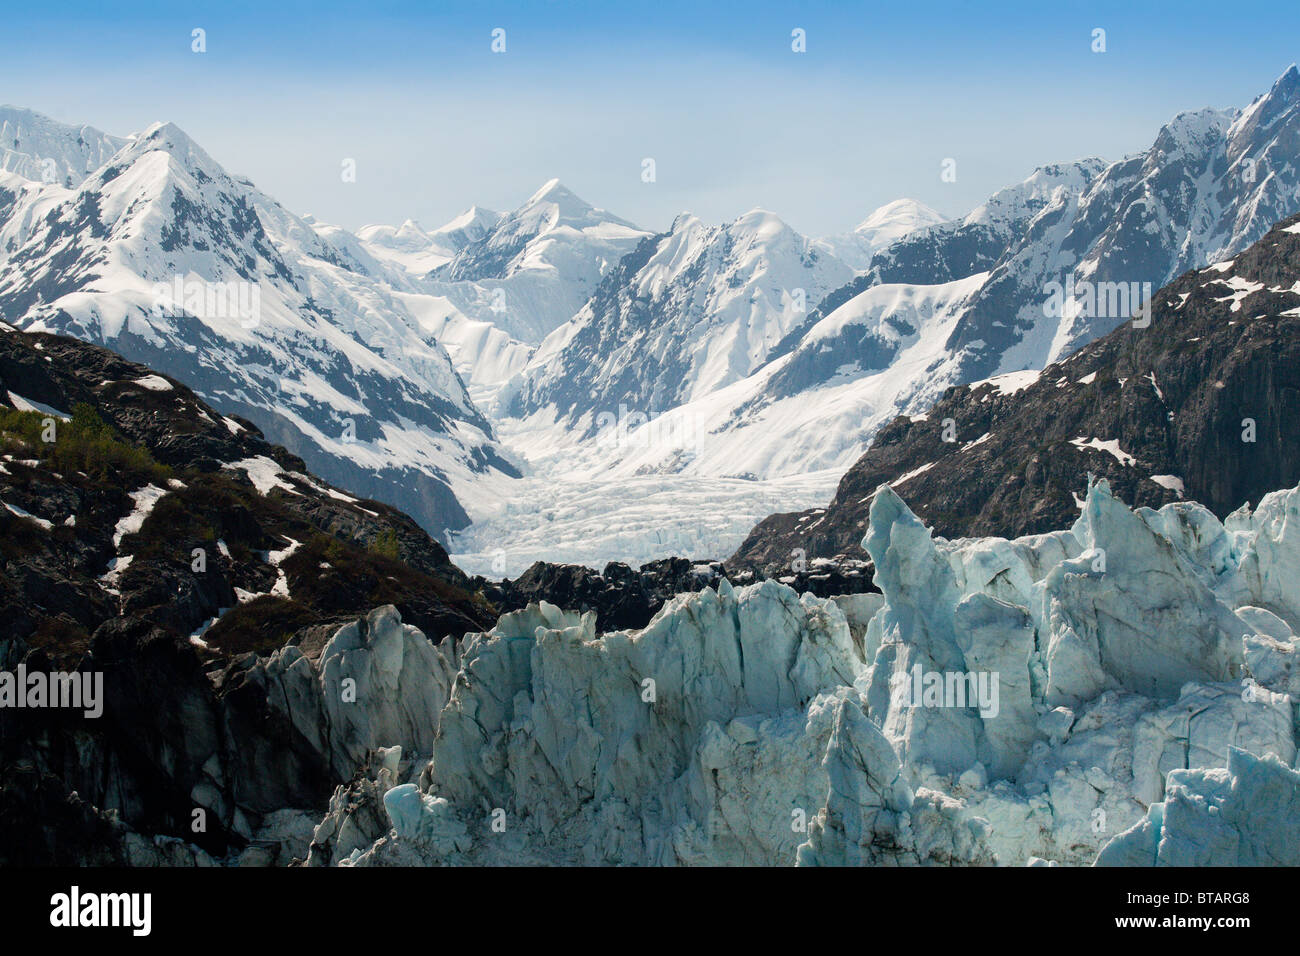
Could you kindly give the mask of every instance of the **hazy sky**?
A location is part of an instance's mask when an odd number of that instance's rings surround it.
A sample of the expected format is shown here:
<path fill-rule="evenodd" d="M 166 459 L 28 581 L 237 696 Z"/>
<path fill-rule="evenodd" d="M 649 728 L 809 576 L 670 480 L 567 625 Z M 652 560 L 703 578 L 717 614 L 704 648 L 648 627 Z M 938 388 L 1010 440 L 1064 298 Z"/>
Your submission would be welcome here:
<path fill-rule="evenodd" d="M 1300 3 L 1258 0 L 1234 15 L 1223 2 L 1050 4 L 898 3 L 889 4 L 646 2 L 559 3 L 322 3 L 77 3 L 10 6 L 0 40 L 0 100 L 123 135 L 163 118 L 177 123 L 229 170 L 247 176 L 294 211 L 348 226 L 413 218 L 432 228 L 472 204 L 508 210 L 554 176 L 587 200 L 647 227 L 664 229 L 683 209 L 717 222 L 762 205 L 810 235 L 847 231 L 879 204 L 907 195 L 955 216 L 1044 163 L 1097 155 L 1113 159 L 1149 146 L 1160 124 L 1185 108 L 1244 106 L 1300 56 Z M 191 52 L 192 29 L 205 29 L 207 53 Z M 956 159 L 957 182 L 941 182 L 940 165 Z M 494 28 L 505 29 L 506 53 L 490 51 Z M 806 30 L 806 53 L 790 49 L 794 28 Z M 656 182 L 642 183 L 642 160 L 655 159 Z M 345 158 L 356 160 L 357 182 L 341 181 Z M 1095 28 L 1105 29 L 1106 53 L 1092 52 Z"/>

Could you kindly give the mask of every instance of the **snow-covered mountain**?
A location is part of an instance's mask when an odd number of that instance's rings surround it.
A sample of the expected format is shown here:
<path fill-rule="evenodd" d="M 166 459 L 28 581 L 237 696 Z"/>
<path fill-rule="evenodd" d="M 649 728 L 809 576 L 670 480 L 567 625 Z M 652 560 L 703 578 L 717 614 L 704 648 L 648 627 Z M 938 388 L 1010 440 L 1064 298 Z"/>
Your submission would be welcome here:
<path fill-rule="evenodd" d="M 1294 65 L 1244 110 L 1203 110 L 1181 114 L 1161 129 L 1151 149 L 1108 166 L 1078 197 L 1063 193 L 1036 217 L 1025 240 L 1005 253 L 947 345 L 961 356 L 960 375 L 968 381 L 1026 368 L 1041 368 L 1123 323 L 1138 304 L 1126 311 L 1100 307 L 1100 296 L 1119 283 L 1146 295 L 1187 270 L 1227 259 L 1259 239 L 1274 223 L 1300 210 L 1300 73 Z M 1072 278 L 1080 292 L 1055 318 L 1043 316 L 1052 281 L 1063 285 Z M 1089 284 L 1100 295 L 1094 307 L 1087 300 Z"/>
<path fill-rule="evenodd" d="M 892 201 L 878 208 L 867 217 L 850 233 L 818 239 L 816 244 L 858 272 L 868 268 L 875 253 L 881 249 L 914 232 L 944 222 L 945 218 L 938 212 L 918 201 L 906 198 Z"/>
<path fill-rule="evenodd" d="M 77 186 L 92 172 L 101 166 L 129 141 L 102 132 L 90 126 L 72 128 L 30 110 L 0 105 L 0 169 L 34 181 L 59 184 L 69 188 Z"/>
<path fill-rule="evenodd" d="M 1300 481 L 1300 420 L 1294 410 L 1300 368 L 1300 215 L 1278 223 L 1263 238 L 1228 261 L 1183 274 L 1153 296 L 1150 327 L 1121 326 L 1040 372 L 1010 373 L 976 385 L 950 387 L 925 416 L 899 416 L 878 431 L 870 448 L 845 472 L 830 503 L 801 513 L 773 513 L 754 530 L 727 564 L 785 568 L 796 549 L 808 560 L 844 555 L 864 560 L 859 544 L 868 516 L 870 494 L 884 482 L 907 494 L 912 510 L 945 538 L 985 535 L 1017 536 L 1049 531 L 1071 520 L 1090 477 L 1106 477 L 1116 496 L 1133 506 L 1155 508 L 1187 498 L 1198 501 L 1223 519 L 1243 503 Z"/>
<path fill-rule="evenodd" d="M 501 214 L 474 206 L 433 232 L 426 232 L 414 220 L 406 220 L 401 226 L 369 225 L 357 230 L 356 236 L 366 251 L 376 258 L 416 279 L 422 278 L 453 259 L 470 245 L 484 238 L 501 218 Z"/>
<path fill-rule="evenodd" d="M 21 328 L 65 333 L 97 343 L 183 380 L 219 409 L 243 415 L 304 459 L 316 473 L 357 493 L 399 505 L 437 536 L 468 521 L 462 500 L 476 493 L 478 476 L 515 473 L 499 452 L 491 426 L 475 406 L 445 351 L 389 286 L 247 181 L 232 177 L 176 126 L 158 123 L 123 147 L 74 189 L 7 179 L 0 187 L 0 317 Z M 81 131 L 64 126 L 64 137 L 76 143 Z M 49 120 L 42 126 L 52 138 L 59 128 Z"/>
<path fill-rule="evenodd" d="M 603 468 L 615 476 L 676 473 L 696 477 L 784 478 L 824 469 L 847 469 L 878 426 L 904 405 L 925 406 L 952 383 L 931 373 L 950 357 L 946 345 L 1002 255 L 1019 244 L 1054 196 L 1080 193 L 1106 165 L 1098 159 L 1040 168 L 1022 183 L 1001 190 L 963 219 L 919 227 L 877 251 L 867 272 L 854 274 L 819 242 L 803 239 L 770 214 L 752 213 L 731 225 L 709 229 L 692 217 L 680 217 L 671 232 L 627 257 L 607 278 L 582 313 L 550 336 L 520 375 L 503 389 L 500 411 L 551 431 L 553 443 L 595 437 L 605 416 L 623 407 L 655 424 L 634 441 L 575 451 L 594 471 Z M 880 210 L 867 219 L 883 225 L 892 217 Z"/>
<path fill-rule="evenodd" d="M 848 276 L 847 267 L 767 214 L 754 214 L 712 231 L 690 217 L 680 218 L 672 232 L 624 259 L 574 321 L 553 333 L 524 372 L 504 389 L 501 409 L 527 423 L 527 432 L 544 434 L 548 445 L 564 445 L 566 468 L 583 476 L 677 475 L 692 481 L 722 478 L 783 479 L 825 471 L 841 474 L 857 457 L 873 432 L 904 406 L 927 407 L 952 381 L 933 373 L 952 359 L 946 345 L 1001 255 L 1022 241 L 1054 196 L 1080 193 L 1105 166 L 1100 159 L 1042 167 L 1020 184 L 1001 190 L 963 219 L 921 227 L 878 251 L 870 270 L 827 285 L 826 276 Z M 631 423 L 609 440 L 609 416 Z M 764 222 L 770 227 L 764 240 L 737 242 L 735 234 L 761 236 Z M 727 262 L 736 247 L 746 250 L 737 263 Z M 797 288 L 807 308 L 794 308 Z M 705 500 L 693 487 L 687 498 Z"/>
<path fill-rule="evenodd" d="M 870 285 L 885 283 L 925 284 L 949 281 L 993 269 L 1008 249 L 1016 247 L 1024 239 L 1032 222 L 1049 204 L 1060 189 L 1067 195 L 1080 194 L 1108 165 L 1097 157 L 1072 162 L 1046 165 L 1035 170 L 1023 181 L 999 190 L 965 217 L 915 231 L 876 251 L 867 274 L 859 277 L 825 305 L 831 308 Z"/>
<path fill-rule="evenodd" d="M 800 489 L 788 507 L 810 506 L 861 455 L 879 428 L 899 414 L 922 415 L 951 385 L 1033 372 L 1120 324 L 1174 273 L 1233 256 L 1300 205 L 1300 74 L 1293 67 L 1247 109 L 1182 113 L 1163 128 L 1150 149 L 1115 163 L 1094 159 L 1044 166 L 960 219 L 947 220 L 907 199 L 876 210 L 852 234 L 860 256 L 833 254 L 834 242 L 803 237 L 761 209 L 719 226 L 682 214 L 664 234 L 653 235 L 580 199 L 554 180 L 503 216 L 476 208 L 430 232 L 413 223 L 351 231 L 291 214 L 212 164 L 184 174 L 178 202 L 151 187 L 139 140 L 124 147 L 130 170 L 111 160 L 74 189 L 0 172 L 0 306 L 17 321 L 115 342 L 247 415 L 331 481 L 405 506 L 435 531 L 475 519 L 468 550 L 493 555 L 507 538 L 531 554 L 552 544 L 547 523 L 563 518 L 567 559 L 602 562 L 734 548 L 733 533 L 764 516 L 758 510 L 705 521 L 721 505 L 763 509 L 777 488 L 738 489 L 757 478 Z M 298 316 L 284 325 L 313 346 L 288 348 L 276 322 L 186 333 L 170 316 L 141 317 L 144 290 L 176 276 L 258 283 L 264 312 Z M 655 530 L 629 552 L 590 501 L 618 499 L 622 525 Z M 339 353 L 353 371 L 379 361 L 381 388 L 348 371 L 346 388 L 331 379 Z M 403 477 L 412 471 L 453 485 L 459 506 Z M 505 435 L 527 481 L 517 481 L 492 435 Z M 66 127 L 61 154 L 83 163 L 78 131 Z M 280 362 L 296 392 L 266 391 Z"/>
<path fill-rule="evenodd" d="M 595 429 L 598 413 L 618 411 L 620 404 L 650 417 L 743 379 L 766 363 L 771 353 L 804 318 L 809 307 L 852 276 L 852 270 L 768 212 L 756 209 L 727 224 L 710 227 L 691 215 L 678 216 L 669 232 L 646 240 L 620 262 L 574 319 L 548 336 L 521 377 L 510 383 L 505 409 L 521 417 L 550 406 L 561 419 L 587 433 Z"/>
<path fill-rule="evenodd" d="M 555 179 L 548 181 L 519 208 L 498 218 L 481 236 L 465 245 L 451 260 L 433 271 L 426 291 L 446 295 L 469 319 L 487 319 L 519 341 L 535 344 L 574 315 L 592 295 L 602 276 L 649 233 L 633 224 L 588 204 Z"/>
<path fill-rule="evenodd" d="M 901 413 L 921 414 L 951 385 L 1044 366 L 1126 321 L 1156 289 L 1184 270 L 1228 258 L 1262 236 L 1272 223 L 1300 209 L 1300 73 L 1293 67 L 1246 110 L 1182 113 L 1163 128 L 1148 151 L 1112 164 L 1095 159 L 1041 167 L 1022 183 L 1000 191 L 965 218 L 921 227 L 875 252 L 867 270 L 820 296 L 812 257 L 767 287 L 766 323 L 756 322 L 747 298 L 757 293 L 728 272 L 716 279 L 685 256 L 679 284 L 663 283 L 665 250 L 683 228 L 625 260 L 572 323 L 554 333 L 510 389 L 508 413 L 533 422 L 557 421 L 593 436 L 597 413 L 624 405 L 649 417 L 662 416 L 632 452 L 620 447 L 608 463 L 617 471 L 774 477 L 851 464 L 883 423 Z M 787 301 L 792 285 L 803 285 L 815 307 L 793 321 Z M 806 248 L 792 241 L 784 247 L 797 258 Z M 724 296 L 706 298 L 720 282 Z M 778 261 L 763 250 L 756 261 Z"/>
<path fill-rule="evenodd" d="M 353 245 L 374 264 L 367 269 L 399 290 L 407 307 L 420 318 L 421 327 L 446 348 L 475 398 L 490 410 L 500 385 L 523 369 L 547 334 L 569 321 L 582 308 L 604 275 L 649 232 L 582 200 L 556 180 L 549 180 L 516 210 L 503 215 L 476 206 L 429 233 L 410 220 L 398 227 L 372 225 L 359 229 L 355 237 L 328 227 L 330 241 L 346 251 Z"/>

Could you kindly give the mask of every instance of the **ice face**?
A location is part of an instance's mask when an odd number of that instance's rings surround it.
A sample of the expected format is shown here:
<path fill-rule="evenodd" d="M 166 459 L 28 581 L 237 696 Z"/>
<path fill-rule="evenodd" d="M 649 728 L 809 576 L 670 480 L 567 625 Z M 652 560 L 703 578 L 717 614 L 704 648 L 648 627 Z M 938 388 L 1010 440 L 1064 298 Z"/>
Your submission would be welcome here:
<path fill-rule="evenodd" d="M 772 582 L 677 596 L 642 630 L 596 634 L 594 617 L 536 604 L 425 660 L 393 612 L 376 612 L 366 632 L 341 631 L 327 652 L 327 667 L 338 668 L 361 642 L 377 719 L 339 721 L 352 748 L 429 745 L 432 754 L 402 786 L 390 769 L 352 786 L 384 795 L 365 840 L 350 835 L 348 865 L 404 863 L 877 864 L 1089 863 L 1110 843 L 1102 862 L 1155 862 L 1157 852 L 1187 863 L 1284 858 L 1271 809 L 1235 794 L 1224 780 L 1261 779 L 1248 793 L 1295 801 L 1294 668 L 1297 612 L 1285 582 L 1300 557 L 1293 524 L 1300 490 L 1277 494 L 1223 522 L 1188 501 L 1156 511 L 1127 509 L 1100 481 L 1092 485 L 1071 530 L 1013 540 L 935 538 L 887 485 L 875 493 L 866 540 L 882 593 L 869 599 L 823 600 Z M 1199 836 L 1204 792 L 1224 806 L 1239 844 Z M 341 788 L 324 830 L 341 833 L 354 811 Z M 421 691 L 418 674 L 437 668 L 440 676 Z"/>
<path fill-rule="evenodd" d="M 1244 750 L 1233 748 L 1228 755 L 1226 768 L 1175 770 L 1169 774 L 1166 800 L 1152 805 L 1146 817 L 1107 844 L 1096 859 L 1097 866 L 1294 866 L 1300 863 L 1300 776 L 1275 757 L 1260 758 Z"/>

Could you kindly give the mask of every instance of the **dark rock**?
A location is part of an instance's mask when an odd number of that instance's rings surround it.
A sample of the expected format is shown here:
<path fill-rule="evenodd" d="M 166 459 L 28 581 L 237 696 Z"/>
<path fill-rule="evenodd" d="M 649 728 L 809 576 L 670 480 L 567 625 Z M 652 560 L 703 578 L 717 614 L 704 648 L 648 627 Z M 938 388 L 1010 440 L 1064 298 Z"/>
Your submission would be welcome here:
<path fill-rule="evenodd" d="M 288 808 L 323 813 L 332 790 L 352 772 L 332 757 L 316 685 L 301 675 L 290 698 L 283 671 L 267 665 L 273 654 L 293 644 L 313 661 L 338 627 L 388 603 L 435 641 L 489 628 L 499 615 L 419 524 L 389 506 L 340 494 L 303 471 L 303 461 L 266 441 L 249 421 L 233 429 L 183 385 L 154 391 L 132 383 L 152 372 L 99 347 L 56 336 L 3 329 L 0 336 L 0 499 L 0 566 L 0 667 L 103 675 L 103 715 L 89 719 L 80 709 L 0 709 L 0 822 L 27 829 L 0 852 L 9 863 L 123 864 L 131 852 L 193 862 L 195 846 L 221 859 L 247 847 L 262 815 Z M 288 487 L 259 492 L 242 472 L 221 466 L 260 455 L 277 462 Z M 166 490 L 137 529 L 117 527 L 136 507 L 130 495 L 149 484 Z M 72 415 L 71 422 L 56 416 L 54 442 L 40 440 L 47 414 L 15 412 L 10 393 Z M 192 814 L 204 807 L 205 826 L 195 831 Z M 198 644 L 189 636 L 216 617 Z"/>
<path fill-rule="evenodd" d="M 502 612 L 522 609 L 531 603 L 545 601 L 568 611 L 596 611 L 598 632 L 643 628 L 672 596 L 716 587 L 724 577 L 734 585 L 746 585 L 771 576 L 801 592 L 810 592 L 823 597 L 874 590 L 869 562 L 846 558 L 816 562 L 810 566 L 775 570 L 769 575 L 751 568 L 732 571 L 717 561 L 694 561 L 672 556 L 643 564 L 638 571 L 621 562 L 610 562 L 602 573 L 587 567 L 536 562 L 516 579 L 492 582 L 477 576 L 471 583 Z"/>

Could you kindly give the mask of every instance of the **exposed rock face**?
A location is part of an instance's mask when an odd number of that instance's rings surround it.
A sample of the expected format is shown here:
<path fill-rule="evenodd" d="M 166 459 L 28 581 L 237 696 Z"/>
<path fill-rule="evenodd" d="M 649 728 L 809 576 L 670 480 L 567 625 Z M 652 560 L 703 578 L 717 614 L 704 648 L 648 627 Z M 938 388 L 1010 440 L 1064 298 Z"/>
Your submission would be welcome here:
<path fill-rule="evenodd" d="M 319 816 L 333 787 L 351 777 L 379 738 L 427 752 L 451 663 L 438 672 L 435 640 L 484 627 L 497 616 L 421 527 L 391 507 L 342 494 L 305 473 L 301 460 L 266 442 L 248 421 L 220 417 L 183 386 L 97 347 L 57 336 L 21 333 L 0 331 L 0 627 L 0 669 L 103 675 L 103 714 L 89 719 L 80 711 L 0 708 L 0 814 L 38 832 L 3 849 L 7 862 L 199 860 L 201 851 L 223 856 L 254 841 L 294 842 L 301 857 L 308 847 L 297 812 Z M 365 614 L 387 599 L 421 631 Z M 336 688 L 347 678 L 356 681 L 356 700 L 377 702 L 358 714 Z M 37 801 L 61 808 L 41 824 Z M 194 810 L 205 810 L 205 830 L 193 830 Z"/>
<path fill-rule="evenodd" d="M 380 771 L 339 790 L 317 834 L 323 861 L 352 865 L 472 863 L 803 864 L 1089 864 L 1113 835 L 1140 822 L 1154 804 L 1175 799 L 1186 769 L 1225 767 L 1234 746 L 1291 765 L 1297 756 L 1291 673 L 1299 609 L 1281 586 L 1300 560 L 1288 529 L 1300 516 L 1300 489 L 1268 495 L 1256 511 L 1240 510 L 1225 523 L 1192 502 L 1131 512 L 1100 481 L 1089 488 L 1083 514 L 1070 530 L 1016 539 L 938 540 L 888 487 L 876 492 L 866 542 L 883 594 L 821 599 L 769 581 L 734 590 L 728 582 L 673 598 L 644 630 L 596 635 L 593 612 L 580 616 L 543 604 L 504 616 L 493 630 L 466 638 L 424 770 Z M 975 678 L 969 698 L 933 700 L 913 687 L 927 674 Z M 1270 846 L 1265 819 L 1244 808 L 1235 818 L 1261 849 Z M 376 834 L 381 803 L 389 823 Z"/>
<path fill-rule="evenodd" d="M 58 336 L 0 331 L 0 407 L 44 407 L 47 412 L 8 413 L 0 474 L 0 525 L 5 531 L 5 574 L 0 582 L 10 612 L 0 624 L 0 635 L 30 640 L 35 632 L 76 631 L 84 642 L 103 622 L 116 617 L 142 620 L 183 637 L 220 615 L 205 643 L 237 653 L 255 648 L 238 642 L 276 641 L 281 636 L 253 623 L 279 622 L 287 634 L 315 624 L 346 622 L 388 599 L 432 636 L 458 635 L 495 620 L 493 610 L 467 592 L 468 580 L 448 559 L 444 549 L 408 517 L 385 505 L 345 495 L 307 474 L 300 459 L 265 441 L 249 422 L 217 415 L 187 388 L 100 348 Z M 84 423 L 66 417 L 80 405 L 87 409 Z M 48 423 L 53 441 L 42 441 Z"/>
<path fill-rule="evenodd" d="M 883 481 L 894 484 L 927 523 L 944 536 L 1001 534 L 1011 536 L 1044 532 L 1073 521 L 1089 475 L 1105 476 L 1117 494 L 1129 504 L 1156 507 L 1184 497 L 1202 502 L 1221 518 L 1245 502 L 1258 502 L 1265 493 L 1300 481 L 1300 218 L 1291 218 L 1229 263 L 1186 274 L 1155 294 L 1149 328 L 1126 325 L 1039 374 L 951 388 L 923 419 L 899 417 L 879 433 L 873 445 L 845 475 L 828 509 L 772 516 L 758 525 L 727 564 L 779 568 L 796 548 L 810 557 L 863 556 L 860 547 L 872 491 Z"/>
<path fill-rule="evenodd" d="M 194 864 L 257 847 L 279 864 L 306 858 L 313 823 L 324 809 L 331 790 L 368 767 L 382 744 L 412 753 L 431 752 L 438 714 L 447 699 L 456 667 L 455 641 L 447 637 L 437 648 L 388 606 L 342 628 L 311 656 L 293 643 L 262 659 L 252 653 L 209 675 L 200 668 L 194 649 L 156 633 L 143 642 L 134 636 L 98 633 L 79 670 L 104 673 L 104 714 L 96 721 L 52 711 L 6 711 L 3 715 L 5 769 L 0 776 L 0 816 L 32 828 L 30 838 L 6 845 L 5 863 L 180 862 Z M 46 668 L 40 650 L 24 658 L 28 671 Z M 48 801 L 57 811 L 42 817 Z"/>
<path fill-rule="evenodd" d="M 646 563 L 636 570 L 623 563 L 610 562 L 602 573 L 581 565 L 559 565 L 537 562 L 517 579 L 494 582 L 475 576 L 470 585 L 501 611 L 521 610 L 534 603 L 547 602 L 565 610 L 578 612 L 595 611 L 597 632 L 644 627 L 672 596 L 699 591 L 725 578 L 739 584 L 763 579 L 763 575 L 748 569 L 731 575 L 720 562 L 689 561 L 683 558 L 667 558 Z M 826 597 L 861 593 L 872 589 L 869 563 L 846 561 L 837 564 L 819 563 L 780 575 L 778 580 L 800 592 Z"/>
<path fill-rule="evenodd" d="M 647 564 L 636 570 L 623 563 L 609 563 L 602 573 L 581 565 L 559 565 L 536 562 L 517 578 L 494 583 L 478 578 L 473 580 L 494 605 L 504 611 L 521 610 L 531 604 L 545 601 L 562 609 L 577 612 L 596 611 L 598 631 L 644 627 L 669 597 L 675 594 L 701 590 L 725 573 L 721 565 L 670 558 Z"/>

